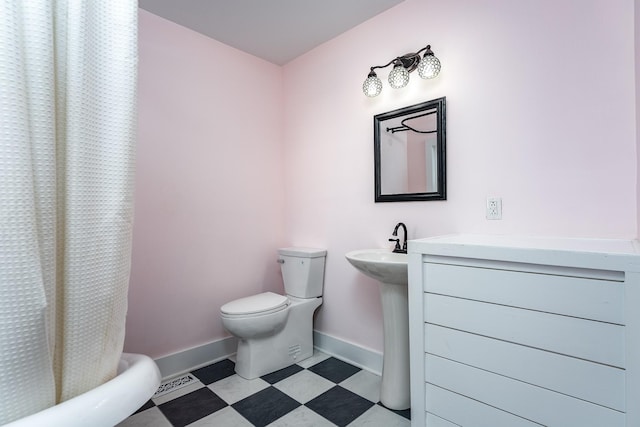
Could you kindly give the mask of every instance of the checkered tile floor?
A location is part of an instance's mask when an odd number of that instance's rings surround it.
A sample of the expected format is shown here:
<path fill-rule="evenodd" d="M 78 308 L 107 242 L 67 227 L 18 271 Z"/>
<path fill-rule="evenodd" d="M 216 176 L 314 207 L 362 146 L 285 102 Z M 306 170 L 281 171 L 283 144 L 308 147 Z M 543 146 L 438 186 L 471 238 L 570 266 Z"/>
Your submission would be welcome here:
<path fill-rule="evenodd" d="M 256 426 L 282 427 L 287 426 L 303 427 L 350 426 L 408 427 L 410 423 L 410 411 L 391 411 L 379 404 L 380 377 L 317 351 L 312 357 L 297 364 L 254 380 L 245 380 L 234 373 L 234 361 L 227 359 L 191 372 L 198 380 L 184 387 L 152 399 L 133 415 L 118 425 L 118 427 L 130 427 L 149 426 L 153 427 Z"/>

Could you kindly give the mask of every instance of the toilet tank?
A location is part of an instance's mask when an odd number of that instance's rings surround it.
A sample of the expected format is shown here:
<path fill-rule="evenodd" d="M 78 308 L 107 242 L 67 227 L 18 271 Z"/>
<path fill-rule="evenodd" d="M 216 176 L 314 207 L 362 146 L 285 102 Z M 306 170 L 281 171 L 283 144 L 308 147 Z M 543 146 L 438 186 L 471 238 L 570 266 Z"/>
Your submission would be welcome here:
<path fill-rule="evenodd" d="M 281 264 L 285 293 L 300 298 L 313 298 L 322 296 L 323 292 L 324 270 L 326 253 L 326 249 L 296 247 L 282 248 L 278 250 L 279 258 L 278 262 Z"/>

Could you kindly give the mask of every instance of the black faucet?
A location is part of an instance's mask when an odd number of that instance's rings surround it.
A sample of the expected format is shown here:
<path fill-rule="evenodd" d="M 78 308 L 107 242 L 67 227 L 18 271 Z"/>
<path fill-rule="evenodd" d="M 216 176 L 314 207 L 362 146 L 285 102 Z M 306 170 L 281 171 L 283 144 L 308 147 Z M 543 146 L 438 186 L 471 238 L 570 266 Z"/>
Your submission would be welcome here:
<path fill-rule="evenodd" d="M 395 227 L 392 235 L 397 237 L 398 228 L 402 227 L 404 234 L 404 238 L 402 246 L 400 244 L 400 238 L 390 238 L 389 241 L 396 241 L 395 247 L 393 251 L 395 253 L 407 253 L 407 231 L 406 227 L 404 223 L 400 222 Z"/>

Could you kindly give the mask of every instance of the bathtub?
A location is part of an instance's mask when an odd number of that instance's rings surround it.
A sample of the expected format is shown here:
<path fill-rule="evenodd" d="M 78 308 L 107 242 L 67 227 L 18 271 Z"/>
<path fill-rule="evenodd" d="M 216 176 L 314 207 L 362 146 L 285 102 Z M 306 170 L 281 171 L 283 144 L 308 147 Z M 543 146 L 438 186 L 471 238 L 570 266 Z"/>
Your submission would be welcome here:
<path fill-rule="evenodd" d="M 154 361 L 146 355 L 123 353 L 118 366 L 118 374 L 114 379 L 81 395 L 37 413 L 4 425 L 4 427 L 112 427 L 125 419 L 143 405 L 156 391 L 160 383 L 160 373 Z"/>

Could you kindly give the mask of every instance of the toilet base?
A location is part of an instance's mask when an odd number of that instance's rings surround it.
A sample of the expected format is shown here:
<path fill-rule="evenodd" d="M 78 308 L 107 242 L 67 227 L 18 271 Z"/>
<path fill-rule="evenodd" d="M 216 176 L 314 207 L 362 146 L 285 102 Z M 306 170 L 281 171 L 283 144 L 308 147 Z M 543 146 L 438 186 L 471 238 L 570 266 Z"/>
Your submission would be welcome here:
<path fill-rule="evenodd" d="M 291 302 L 288 319 L 283 329 L 271 336 L 247 339 L 239 338 L 236 358 L 235 373 L 246 379 L 254 379 L 302 361 L 313 354 L 313 315 L 315 311 L 322 303 L 322 298 L 304 299 L 288 296 Z"/>

